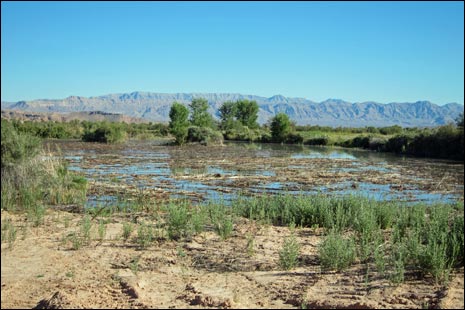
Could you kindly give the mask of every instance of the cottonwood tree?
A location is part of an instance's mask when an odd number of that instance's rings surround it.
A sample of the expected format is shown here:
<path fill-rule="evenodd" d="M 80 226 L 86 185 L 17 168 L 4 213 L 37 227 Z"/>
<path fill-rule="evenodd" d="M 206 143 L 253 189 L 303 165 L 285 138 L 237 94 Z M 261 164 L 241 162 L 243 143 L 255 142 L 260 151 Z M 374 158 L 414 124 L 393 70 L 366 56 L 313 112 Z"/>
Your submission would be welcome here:
<path fill-rule="evenodd" d="M 221 122 L 222 129 L 230 129 L 236 126 L 238 123 L 251 129 L 254 129 L 259 127 L 258 123 L 257 123 L 259 107 L 256 101 L 243 100 L 239 100 L 235 102 L 229 101 L 223 103 L 219 110 Z"/>
<path fill-rule="evenodd" d="M 248 127 L 252 129 L 258 128 L 258 123 L 257 123 L 259 107 L 256 101 L 242 100 L 240 100 L 236 102 L 237 106 L 236 117 L 242 124 L 243 125 Z"/>
<path fill-rule="evenodd" d="M 207 111 L 209 106 L 208 107 L 208 102 L 206 99 L 202 98 L 196 98 L 191 101 L 191 102 L 189 106 L 191 110 L 192 114 L 191 115 L 190 121 L 193 126 L 203 127 L 207 127 L 212 128 L 214 123 L 211 114 Z"/>
<path fill-rule="evenodd" d="M 174 135 L 176 139 L 176 143 L 180 145 L 184 144 L 186 140 L 188 131 L 189 123 L 188 119 L 189 111 L 187 107 L 179 103 L 174 102 L 171 108 L 169 113 L 170 119 L 169 127 L 170 133 Z"/>
<path fill-rule="evenodd" d="M 270 130 L 271 129 L 272 140 L 276 142 L 284 142 L 291 131 L 292 130 L 291 123 L 290 119 L 289 119 L 288 115 L 287 115 L 283 113 L 277 113 L 271 120 Z"/>

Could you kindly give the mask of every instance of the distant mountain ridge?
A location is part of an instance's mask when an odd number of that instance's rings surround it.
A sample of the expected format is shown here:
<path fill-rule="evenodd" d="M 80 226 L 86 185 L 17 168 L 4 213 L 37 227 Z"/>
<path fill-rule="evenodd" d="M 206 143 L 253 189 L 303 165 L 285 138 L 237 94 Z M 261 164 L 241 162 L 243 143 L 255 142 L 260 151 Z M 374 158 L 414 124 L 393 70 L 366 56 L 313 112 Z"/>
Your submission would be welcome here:
<path fill-rule="evenodd" d="M 384 104 L 373 102 L 352 103 L 338 99 L 329 99 L 319 103 L 303 98 L 293 98 L 276 95 L 268 98 L 254 95 L 244 95 L 237 93 L 175 93 L 134 92 L 130 93 L 111 94 L 94 97 L 71 96 L 64 99 L 53 100 L 45 99 L 26 101 L 20 101 L 15 103 L 1 102 L 2 110 L 6 109 L 18 111 L 66 113 L 70 112 L 101 111 L 109 113 L 121 114 L 135 118 L 141 118 L 155 122 L 169 122 L 169 109 L 174 101 L 188 105 L 193 98 L 204 98 L 208 100 L 210 106 L 209 111 L 218 118 L 218 109 L 226 101 L 234 101 L 242 99 L 255 100 L 260 107 L 258 120 L 262 125 L 279 112 L 284 112 L 299 125 L 314 125 L 355 127 L 400 125 L 404 127 L 423 126 L 427 127 L 441 125 L 454 121 L 464 109 L 463 105 L 452 103 L 440 106 L 428 101 L 419 101 L 412 103 L 392 103 Z"/>

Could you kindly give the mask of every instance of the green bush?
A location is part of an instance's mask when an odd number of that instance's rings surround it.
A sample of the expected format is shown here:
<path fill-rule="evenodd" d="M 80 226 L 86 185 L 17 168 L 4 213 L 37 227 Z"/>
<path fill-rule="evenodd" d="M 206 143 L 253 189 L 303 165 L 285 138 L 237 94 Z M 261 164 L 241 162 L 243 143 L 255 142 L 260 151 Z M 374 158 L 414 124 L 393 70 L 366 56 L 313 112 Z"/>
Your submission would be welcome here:
<path fill-rule="evenodd" d="M 86 129 L 82 138 L 83 141 L 88 142 L 95 142 L 108 143 L 112 144 L 124 142 L 127 138 L 127 134 L 119 124 L 114 123 L 110 124 L 110 123 L 103 122 L 96 128 L 90 129 Z"/>
<path fill-rule="evenodd" d="M 220 146 L 223 142 L 223 135 L 219 132 L 207 127 L 202 127 L 192 126 L 188 128 L 187 142 L 198 142 L 205 145 L 220 144 Z"/>
<path fill-rule="evenodd" d="M 320 145 L 325 146 L 323 145 L 328 145 L 329 139 L 329 138 L 325 136 L 326 137 L 320 137 L 312 138 L 305 140 L 304 144 L 309 145 Z"/>
<path fill-rule="evenodd" d="M 302 144 L 303 142 L 303 138 L 300 134 L 294 133 L 290 133 L 285 137 L 285 141 L 283 142 L 290 144 Z"/>
<path fill-rule="evenodd" d="M 282 268 L 286 270 L 290 270 L 296 267 L 298 263 L 299 254 L 300 246 L 294 234 L 290 234 L 292 235 L 285 239 L 282 248 L 279 253 L 279 264 Z"/>
<path fill-rule="evenodd" d="M 348 267 L 355 262 L 356 254 L 356 249 L 354 240 L 351 238 L 344 238 L 341 234 L 334 232 L 330 232 L 328 236 L 324 240 L 319 248 L 319 256 L 321 263 L 324 268 L 329 268 L 334 269 L 339 271 L 344 269 Z"/>
<path fill-rule="evenodd" d="M 263 134 L 262 130 L 258 129 L 250 129 L 249 127 L 241 125 L 240 123 L 236 123 L 236 125 L 232 126 L 228 129 L 224 131 L 224 137 L 226 140 L 245 141 L 254 142 L 252 141 L 257 141 L 261 140 Z"/>
<path fill-rule="evenodd" d="M 189 209 L 187 203 L 181 203 L 179 204 L 170 204 L 168 207 L 167 229 L 169 238 L 174 240 L 178 240 L 185 237 L 190 237 L 192 233 L 190 227 L 189 228 L 190 216 Z"/>
<path fill-rule="evenodd" d="M 14 165 L 19 164 L 36 156 L 39 152 L 41 148 L 41 140 L 37 137 L 27 134 L 17 132 L 11 123 L 1 120 L 1 168 Z"/>
<path fill-rule="evenodd" d="M 68 173 L 67 167 L 63 160 L 44 155 L 38 156 L 43 152 L 41 142 L 38 138 L 25 133 L 19 133 L 9 124 L 2 122 L 2 156 L 1 179 L 1 201 L 3 209 L 11 211 L 27 211 L 31 218 L 38 218 L 47 205 L 56 204 L 82 203 L 85 199 L 86 187 L 87 183 L 85 179 L 72 173 Z M 40 219 L 34 223 L 41 223 Z"/>
<path fill-rule="evenodd" d="M 223 240 L 229 238 L 233 231 L 234 225 L 234 221 L 233 216 L 230 212 L 229 208 L 222 204 L 213 204 L 215 203 L 207 205 L 207 211 L 209 215 L 212 224 L 216 232 Z"/>

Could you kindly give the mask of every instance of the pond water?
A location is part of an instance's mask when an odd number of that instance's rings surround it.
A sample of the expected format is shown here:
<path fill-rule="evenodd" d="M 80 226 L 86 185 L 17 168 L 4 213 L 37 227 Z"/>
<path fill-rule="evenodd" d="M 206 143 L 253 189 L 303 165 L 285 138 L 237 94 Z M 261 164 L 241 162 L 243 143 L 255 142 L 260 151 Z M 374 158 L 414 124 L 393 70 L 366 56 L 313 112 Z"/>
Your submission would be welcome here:
<path fill-rule="evenodd" d="M 450 202 L 463 199 L 464 189 L 464 164 L 460 162 L 404 157 L 391 154 L 340 148 L 248 143 L 227 143 L 223 146 L 186 145 L 181 147 L 166 145 L 166 141 L 129 141 L 121 145 L 110 145 L 72 141 L 57 140 L 47 142 L 54 155 L 62 155 L 68 163 L 70 170 L 80 172 L 90 181 L 91 191 L 88 196 L 88 206 L 100 204 L 113 203 L 121 195 L 131 193 L 153 193 L 154 200 L 163 197 L 187 197 L 195 201 L 201 201 L 215 199 L 231 200 L 237 193 L 253 195 L 259 193 L 297 193 L 312 194 L 322 192 L 336 195 L 349 194 L 361 194 L 379 200 L 396 200 L 410 203 L 421 202 Z"/>

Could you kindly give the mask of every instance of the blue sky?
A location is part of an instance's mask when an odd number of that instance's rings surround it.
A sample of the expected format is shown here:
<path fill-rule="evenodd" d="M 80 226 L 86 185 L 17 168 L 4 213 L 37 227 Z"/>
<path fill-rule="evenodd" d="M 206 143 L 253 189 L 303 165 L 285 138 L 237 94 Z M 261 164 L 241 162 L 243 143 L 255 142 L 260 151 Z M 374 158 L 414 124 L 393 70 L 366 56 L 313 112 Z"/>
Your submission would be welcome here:
<path fill-rule="evenodd" d="M 41 98 L 58 99 L 73 95 L 90 96 L 137 91 L 173 92 L 229 92 L 267 96 L 278 94 L 290 97 L 302 97 L 316 101 L 338 98 L 352 102 L 375 101 L 382 103 L 427 100 L 440 104 L 464 101 L 464 2 L 91 2 L 16 2 L 1 1 L 1 101 L 33 100 Z"/>

